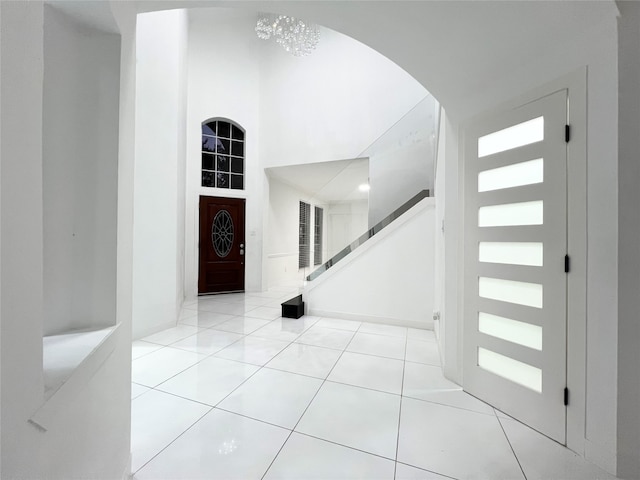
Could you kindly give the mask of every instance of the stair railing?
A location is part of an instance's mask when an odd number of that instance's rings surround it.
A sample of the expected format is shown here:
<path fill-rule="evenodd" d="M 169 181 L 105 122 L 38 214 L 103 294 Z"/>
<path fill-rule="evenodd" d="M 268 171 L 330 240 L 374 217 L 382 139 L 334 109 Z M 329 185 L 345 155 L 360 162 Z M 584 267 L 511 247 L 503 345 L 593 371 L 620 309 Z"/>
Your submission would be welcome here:
<path fill-rule="evenodd" d="M 429 197 L 430 191 L 427 189 L 421 191 L 394 211 L 371 228 L 366 232 L 335 255 L 307 276 L 307 281 L 313 281 L 337 263 L 393 222 L 425 198 Z"/>

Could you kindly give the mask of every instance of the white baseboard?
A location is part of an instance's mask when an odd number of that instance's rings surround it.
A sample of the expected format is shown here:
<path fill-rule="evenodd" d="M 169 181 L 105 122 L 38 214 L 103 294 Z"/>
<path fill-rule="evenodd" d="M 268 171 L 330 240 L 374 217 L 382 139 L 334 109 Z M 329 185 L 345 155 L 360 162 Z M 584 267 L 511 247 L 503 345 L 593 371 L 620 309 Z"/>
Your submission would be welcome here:
<path fill-rule="evenodd" d="M 383 324 L 428 330 L 433 330 L 433 320 L 428 320 L 424 322 L 418 322 L 401 319 L 358 314 L 311 309 L 306 312 L 306 314 L 319 317 L 323 317 L 348 320 L 359 321 L 370 323 Z"/>

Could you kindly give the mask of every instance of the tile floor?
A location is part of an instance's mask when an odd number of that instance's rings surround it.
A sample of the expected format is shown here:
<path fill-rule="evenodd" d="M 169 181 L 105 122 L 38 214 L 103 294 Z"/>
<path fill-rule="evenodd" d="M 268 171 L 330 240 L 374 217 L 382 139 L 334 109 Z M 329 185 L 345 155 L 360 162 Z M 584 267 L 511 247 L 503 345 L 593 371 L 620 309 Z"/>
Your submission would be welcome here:
<path fill-rule="evenodd" d="M 133 342 L 132 395 L 132 469 L 135 480 L 238 479 L 403 479 L 596 479 L 613 478 L 561 446 L 467 394 L 442 376 L 437 345 L 432 331 L 307 316 L 297 320 L 279 318 L 279 303 L 293 295 L 284 288 L 256 294 L 231 294 L 202 298 L 184 308 L 178 326 Z"/>

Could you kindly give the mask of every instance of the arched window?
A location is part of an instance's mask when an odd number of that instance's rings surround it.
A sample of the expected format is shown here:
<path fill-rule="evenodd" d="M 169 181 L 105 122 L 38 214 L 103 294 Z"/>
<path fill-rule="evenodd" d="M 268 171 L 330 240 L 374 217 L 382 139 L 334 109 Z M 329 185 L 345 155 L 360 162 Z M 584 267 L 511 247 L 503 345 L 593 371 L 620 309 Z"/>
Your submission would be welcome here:
<path fill-rule="evenodd" d="M 202 167 L 201 186 L 208 187 L 244 190 L 244 182 L 245 131 L 239 125 L 227 120 L 220 119 L 207 121 L 202 124 Z"/>

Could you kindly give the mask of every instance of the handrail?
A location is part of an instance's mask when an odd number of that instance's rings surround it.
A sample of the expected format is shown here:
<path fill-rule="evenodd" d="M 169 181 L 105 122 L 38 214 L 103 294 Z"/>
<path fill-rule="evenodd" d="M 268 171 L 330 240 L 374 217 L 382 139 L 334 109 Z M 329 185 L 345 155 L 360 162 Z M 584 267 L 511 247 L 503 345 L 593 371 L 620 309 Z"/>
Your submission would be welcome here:
<path fill-rule="evenodd" d="M 307 281 L 311 281 L 315 279 L 375 235 L 425 198 L 429 197 L 429 189 L 421 191 L 363 234 L 357 239 L 339 252 L 330 259 L 307 276 Z"/>

